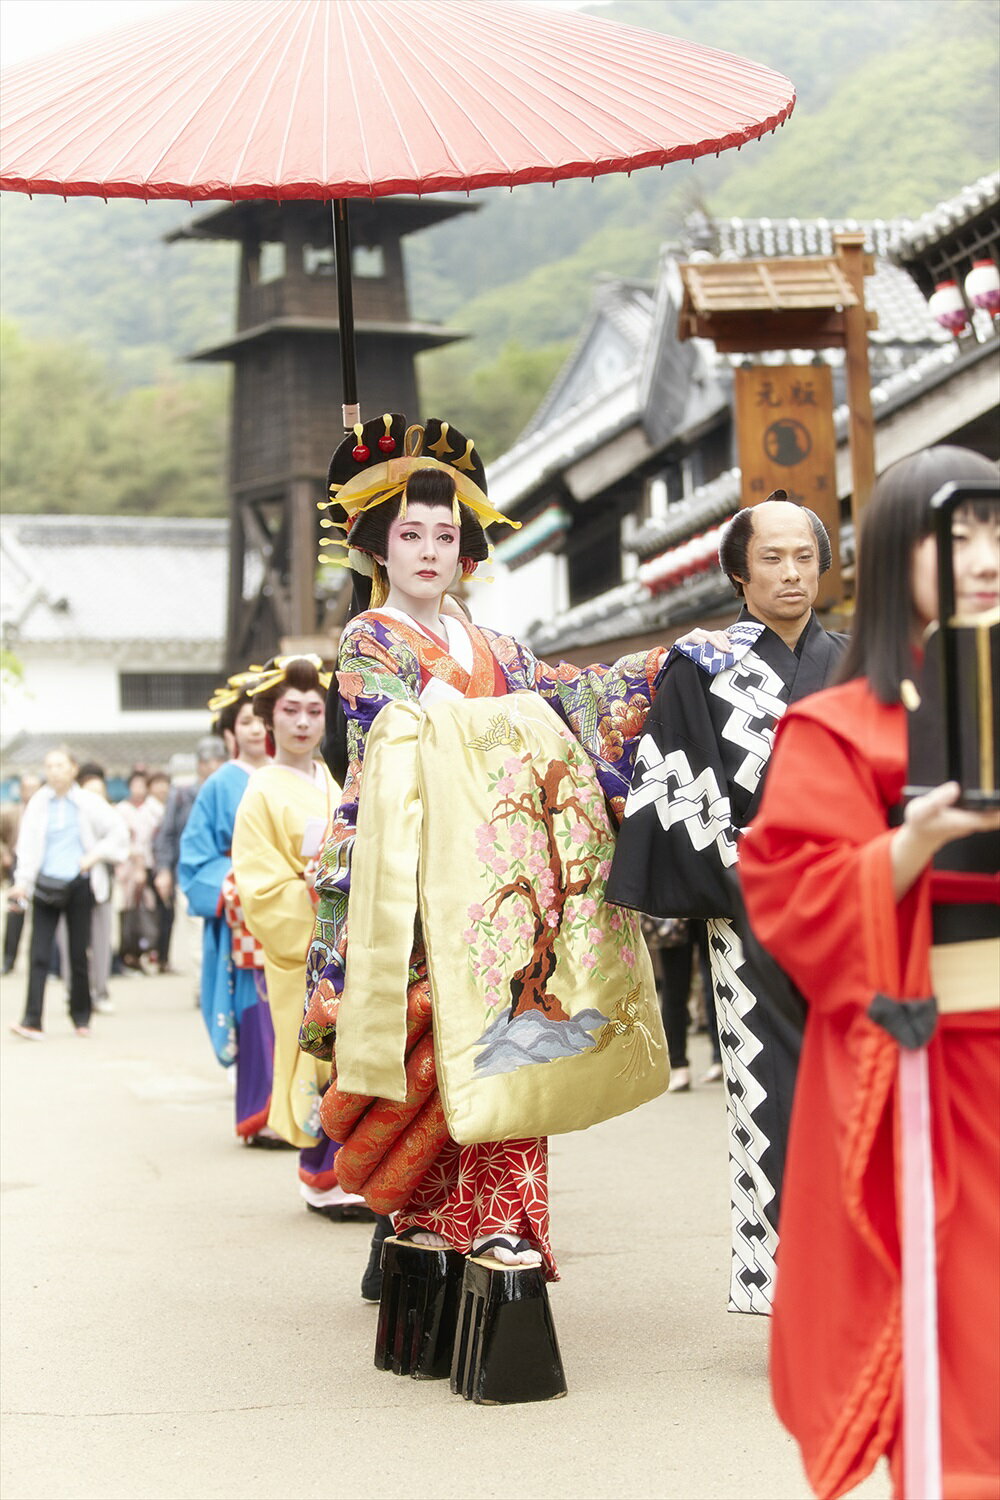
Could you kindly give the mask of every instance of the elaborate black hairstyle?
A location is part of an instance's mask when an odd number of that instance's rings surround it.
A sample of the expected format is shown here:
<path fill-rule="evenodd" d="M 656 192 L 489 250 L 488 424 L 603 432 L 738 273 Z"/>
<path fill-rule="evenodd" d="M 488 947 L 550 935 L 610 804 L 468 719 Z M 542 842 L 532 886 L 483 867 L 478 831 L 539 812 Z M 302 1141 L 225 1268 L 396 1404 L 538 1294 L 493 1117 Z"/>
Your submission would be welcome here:
<path fill-rule="evenodd" d="M 319 506 L 331 513 L 321 524 L 345 532 L 343 538 L 325 539 L 320 545 L 345 548 L 345 558 L 327 559 L 350 567 L 355 575 L 355 607 L 367 607 L 371 579 L 376 597 L 384 594 L 385 582 L 374 559 L 385 556 L 389 526 L 404 510 L 409 497 L 426 503 L 451 505 L 454 522 L 460 527 L 460 562 L 466 576 L 490 554 L 484 527 L 500 521 L 517 527 L 490 506 L 486 496 L 485 469 L 472 441 L 442 419 L 430 418 L 424 426 L 408 424 L 402 414 L 387 414 L 355 427 L 332 455 L 328 477 L 330 499 Z"/>
<path fill-rule="evenodd" d="M 739 510 L 724 529 L 719 546 L 719 562 L 738 597 L 743 597 L 743 586 L 736 574 L 745 579 L 749 577 L 747 557 L 750 539 L 753 533 L 753 517 L 756 505 Z M 781 501 L 794 504 L 808 517 L 817 543 L 820 576 L 832 566 L 832 552 L 829 536 L 823 523 L 813 511 L 794 502 L 788 502 L 787 491 L 777 488 L 762 503 Z"/>
<path fill-rule="evenodd" d="M 855 612 L 850 642 L 837 674 L 838 682 L 866 676 L 875 695 L 886 705 L 900 702 L 900 683 L 912 674 L 915 615 L 912 594 L 911 567 L 914 548 L 933 528 L 930 500 L 948 481 L 997 481 L 997 466 L 977 452 L 956 446 L 940 445 L 919 451 L 896 462 L 881 475 L 863 514 L 858 545 Z"/>

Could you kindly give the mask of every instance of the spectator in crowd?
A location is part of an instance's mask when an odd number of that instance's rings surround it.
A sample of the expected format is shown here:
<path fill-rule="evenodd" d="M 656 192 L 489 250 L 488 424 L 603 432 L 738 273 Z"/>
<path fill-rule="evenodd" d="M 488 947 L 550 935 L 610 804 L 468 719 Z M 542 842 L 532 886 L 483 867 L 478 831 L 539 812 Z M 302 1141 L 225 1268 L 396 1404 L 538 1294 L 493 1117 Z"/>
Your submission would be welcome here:
<path fill-rule="evenodd" d="M 146 869 L 146 885 L 155 910 L 156 928 L 153 959 L 158 965 L 160 973 L 170 973 L 169 952 L 174 920 L 174 905 L 172 888 L 168 897 L 163 896 L 155 881 L 156 861 L 154 849 L 156 837 L 163 822 L 171 791 L 171 780 L 164 771 L 153 771 L 148 778 L 148 795 L 142 809 L 142 816 L 148 820 L 148 857 Z"/>
<path fill-rule="evenodd" d="M 107 861 L 102 861 L 104 876 L 91 877 L 94 890 L 94 905 L 91 915 L 89 961 L 89 974 L 93 1010 L 99 1014 L 112 1014 L 114 1009 L 109 992 L 113 945 L 113 905 L 112 900 L 114 865 Z M 80 788 L 101 797 L 105 802 L 109 801 L 104 768 L 95 762 L 87 762 L 79 767 L 77 779 Z M 58 932 L 61 962 L 61 972 L 65 975 L 69 973 L 68 941 L 66 923 L 60 922 Z"/>
<path fill-rule="evenodd" d="M 152 843 L 153 871 L 152 885 L 158 904 L 158 914 L 161 918 L 159 955 L 161 972 L 169 972 L 169 946 L 175 909 L 176 875 L 182 834 L 198 792 L 209 775 L 225 763 L 227 756 L 225 742 L 217 735 L 208 735 L 199 740 L 196 750 L 197 777 L 194 782 L 171 786 L 166 801 L 164 813 L 154 834 Z M 163 912 L 170 912 L 170 924 L 164 936 Z"/>
<path fill-rule="evenodd" d="M 62 748 L 49 751 L 44 761 L 45 783 L 26 806 L 18 837 L 13 895 L 32 902 L 32 928 L 29 978 L 23 1019 L 11 1029 L 28 1040 L 43 1041 L 42 1017 L 45 984 L 48 976 L 53 939 L 61 912 L 66 916 L 69 947 L 69 1010 L 77 1037 L 90 1036 L 91 998 L 88 965 L 91 911 L 96 893 L 106 899 L 107 877 L 105 862 L 117 863 L 127 852 L 127 833 L 119 814 L 92 792 L 82 790 L 76 782 L 77 767 L 71 752 Z"/>
<path fill-rule="evenodd" d="M 148 793 L 146 772 L 135 768 L 128 778 L 127 797 L 117 806 L 125 820 L 129 835 L 128 853 L 116 871 L 120 901 L 121 920 L 120 935 L 120 958 L 124 968 L 141 971 L 143 953 L 149 945 L 148 934 L 143 931 L 142 915 L 146 898 L 146 860 L 143 849 L 143 840 L 147 824 L 140 815 Z"/>
<path fill-rule="evenodd" d="M 34 772 L 25 772 L 19 777 L 17 802 L 4 807 L 0 816 L 0 862 L 2 866 L 2 880 L 4 885 L 13 884 L 16 844 L 24 810 L 31 797 L 40 787 L 42 781 Z M 14 969 L 25 918 L 26 903 L 23 898 L 10 895 L 7 900 L 3 950 L 2 972 L 5 976 Z"/>

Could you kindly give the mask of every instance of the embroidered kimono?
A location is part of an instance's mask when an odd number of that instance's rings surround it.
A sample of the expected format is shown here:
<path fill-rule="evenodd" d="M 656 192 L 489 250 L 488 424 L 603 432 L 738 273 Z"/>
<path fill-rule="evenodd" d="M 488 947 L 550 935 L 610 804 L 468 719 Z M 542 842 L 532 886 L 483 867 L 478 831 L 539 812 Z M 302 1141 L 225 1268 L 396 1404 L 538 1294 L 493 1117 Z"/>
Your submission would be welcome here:
<path fill-rule="evenodd" d="M 233 837 L 233 871 L 248 927 L 261 944 L 275 1039 L 273 1089 L 267 1124 L 283 1139 L 301 1148 L 299 1175 L 304 1186 L 321 1194 L 338 1187 L 332 1149 L 320 1129 L 318 1115 L 320 1096 L 329 1079 L 329 1066 L 301 1053 L 297 1043 L 302 1004 L 303 979 L 313 924 L 314 906 L 305 875 L 311 858 L 319 849 L 338 791 L 324 767 L 312 778 L 281 765 L 267 765 L 254 773 L 237 813 Z"/>
<path fill-rule="evenodd" d="M 793 650 L 745 609 L 729 632 L 734 650 L 725 656 L 709 645 L 674 650 L 638 749 L 633 778 L 608 886 L 607 899 L 658 917 L 707 918 L 711 967 L 726 1088 L 730 1159 L 732 1248 L 729 1308 L 737 1312 L 770 1312 L 785 1148 L 803 1024 L 803 1004 L 786 977 L 755 939 L 747 921 L 737 879 L 737 838 L 757 812 L 776 725 L 790 703 L 825 686 L 842 653 L 845 638 L 827 633 L 813 616 Z"/>
<path fill-rule="evenodd" d="M 447 639 L 429 636 L 405 616 L 385 609 L 360 615 L 350 622 L 341 640 L 338 683 L 347 718 L 349 769 L 343 796 L 323 858 L 316 886 L 322 892 L 310 962 L 301 1046 L 319 1056 L 331 1056 L 348 952 L 348 902 L 366 750 L 374 721 L 389 704 L 419 703 L 423 708 L 455 698 L 505 698 L 510 693 L 538 694 L 589 755 L 601 790 L 616 817 L 624 805 L 637 740 L 666 656 L 662 650 L 626 658 L 609 668 L 546 667 L 513 640 L 446 617 Z M 458 1142 L 422 1113 L 417 1140 L 401 1168 L 405 1199 L 396 1215 L 396 1229 L 417 1226 L 437 1231 L 459 1250 L 468 1251 L 476 1238 L 502 1232 L 527 1237 L 541 1249 L 549 1275 L 556 1275 L 549 1239 L 545 1140 L 534 1138 Z M 500 908 L 494 900 L 489 912 L 474 890 L 462 921 L 468 925 L 446 961 L 480 966 L 484 1013 L 480 1055 L 490 1067 L 490 993 L 498 1000 L 508 966 L 501 943 L 483 929 Z M 523 856 L 525 888 L 547 890 L 545 850 L 531 846 L 530 830 L 510 831 L 520 853 L 503 846 L 498 825 L 484 823 L 476 830 L 482 860 L 495 873 L 498 897 L 509 865 Z M 410 1024 L 427 1026 L 420 996 L 428 990 L 427 957 L 420 929 L 409 943 Z M 611 866 L 609 856 L 597 871 L 602 882 Z M 502 781 L 515 773 L 501 765 L 496 773 Z M 392 833 L 387 833 L 386 852 L 391 859 Z M 523 905 L 516 921 L 529 922 Z M 612 922 L 632 921 L 610 912 Z M 496 935 L 511 947 L 506 930 Z M 636 927 L 634 949 L 642 946 Z"/>
<path fill-rule="evenodd" d="M 202 1012 L 216 1056 L 224 1066 L 236 1065 L 236 1131 L 243 1138 L 253 1137 L 265 1127 L 270 1107 L 273 1067 L 274 1036 L 262 967 L 234 964 L 233 934 L 224 914 L 224 885 L 231 874 L 233 830 L 239 805 L 249 782 L 250 770 L 238 762 L 229 762 L 210 775 L 199 789 L 181 837 L 177 879 L 192 912 L 203 919 L 203 949 L 200 994 Z"/>

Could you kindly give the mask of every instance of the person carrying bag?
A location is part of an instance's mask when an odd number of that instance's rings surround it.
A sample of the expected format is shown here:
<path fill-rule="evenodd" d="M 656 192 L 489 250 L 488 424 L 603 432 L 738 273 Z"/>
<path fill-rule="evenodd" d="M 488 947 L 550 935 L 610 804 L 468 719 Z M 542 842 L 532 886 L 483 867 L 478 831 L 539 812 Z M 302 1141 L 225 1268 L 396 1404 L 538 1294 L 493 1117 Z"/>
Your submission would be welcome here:
<path fill-rule="evenodd" d="M 48 976 L 53 941 L 60 917 L 65 917 L 70 945 L 69 1012 L 77 1037 L 90 1035 L 91 998 L 88 971 L 90 920 L 94 900 L 108 899 L 107 863 L 118 863 L 127 852 L 128 834 L 122 817 L 99 797 L 76 786 L 77 765 L 68 750 L 51 750 L 43 762 L 46 781 L 25 809 L 18 840 L 13 894 L 32 901 L 32 930 L 27 995 L 22 1020 L 11 1027 L 14 1033 L 28 1040 L 43 1041 L 42 1017 L 45 985 Z"/>

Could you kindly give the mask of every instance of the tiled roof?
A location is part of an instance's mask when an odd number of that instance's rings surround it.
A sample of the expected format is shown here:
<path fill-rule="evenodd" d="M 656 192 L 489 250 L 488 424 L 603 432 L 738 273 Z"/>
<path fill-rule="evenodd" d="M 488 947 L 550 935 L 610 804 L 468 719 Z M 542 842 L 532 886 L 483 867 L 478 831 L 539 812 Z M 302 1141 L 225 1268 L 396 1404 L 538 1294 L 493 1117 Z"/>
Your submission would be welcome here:
<path fill-rule="evenodd" d="M 920 290 L 908 273 L 884 258 L 876 257 L 874 274 L 865 281 L 867 306 L 878 315 L 878 328 L 869 332 L 869 342 L 878 345 L 892 344 L 911 345 L 917 344 L 942 345 L 952 342 L 951 336 L 934 319 Z"/>
<path fill-rule="evenodd" d="M 637 529 L 628 546 L 628 550 L 636 553 L 642 558 L 652 557 L 725 518 L 740 506 L 741 486 L 741 470 L 734 466 L 710 482 L 695 489 L 689 497 L 670 507 L 668 515 L 648 521 Z"/>
<path fill-rule="evenodd" d="M 907 224 L 897 244 L 893 246 L 894 258 L 908 260 L 948 234 L 958 229 L 985 209 L 1000 200 L 1000 171 L 983 176 L 962 188 L 954 197 L 943 201 L 911 223 Z"/>
<path fill-rule="evenodd" d="M 834 254 L 834 233 L 845 231 L 864 233 L 866 250 L 875 256 L 875 275 L 866 279 L 866 304 L 879 315 L 879 327 L 869 335 L 874 344 L 944 343 L 950 336 L 934 320 L 918 287 L 907 273 L 891 263 L 895 253 L 907 243 L 907 236 L 916 226 L 908 219 L 877 220 L 775 219 L 732 219 L 717 220 L 702 236 L 712 235 L 716 258 L 724 260 Z"/>
<path fill-rule="evenodd" d="M 834 235 L 841 232 L 864 233 L 866 250 L 880 256 L 887 256 L 900 240 L 910 221 L 903 219 L 884 220 L 769 218 L 737 218 L 718 219 L 711 227 L 714 237 L 714 251 L 720 259 L 731 259 L 799 255 L 831 255 L 835 253 Z"/>
<path fill-rule="evenodd" d="M 7 515 L 0 519 L 0 618 L 8 631 L 22 641 L 156 641 L 200 643 L 222 641 L 225 625 L 229 530 L 227 521 L 164 518 Z"/>
<path fill-rule="evenodd" d="M 724 576 L 714 570 L 709 574 L 698 575 L 668 593 L 650 595 L 636 579 L 562 614 L 557 620 L 538 626 L 528 633 L 528 643 L 533 651 L 541 655 L 646 633 L 714 614 L 735 602 L 730 584 Z"/>
<path fill-rule="evenodd" d="M 602 276 L 597 282 L 593 294 L 591 312 L 574 345 L 541 403 L 509 452 L 515 452 L 523 447 L 534 447 L 538 435 L 546 426 L 554 410 L 560 406 L 564 392 L 601 324 L 607 323 L 633 352 L 636 369 L 640 367 L 649 338 L 654 316 L 655 290 L 651 283 Z M 594 400 L 607 396 L 622 380 L 621 372 L 616 372 L 610 381 L 600 382 L 600 372 L 595 371 L 590 383 L 589 396 Z"/>
<path fill-rule="evenodd" d="M 651 595 L 637 578 L 586 601 L 527 634 L 530 646 L 541 654 L 584 646 L 594 642 L 640 634 L 708 614 L 724 603 L 728 586 L 720 574 L 697 574 L 663 593 Z M 668 516 L 645 523 L 632 537 L 627 549 L 648 560 L 718 523 L 740 505 L 741 470 L 734 467 L 696 490 L 684 501 L 670 508 Z M 990 351 L 979 346 L 965 351 L 951 338 L 945 346 L 933 350 L 872 388 L 872 400 L 876 422 L 940 382 L 955 363 L 993 357 Z M 841 557 L 846 563 L 854 557 L 854 526 L 849 522 L 841 528 Z M 848 407 L 843 404 L 834 411 L 838 443 L 847 440 Z M 614 631 L 607 628 L 614 618 Z"/>
<path fill-rule="evenodd" d="M 697 487 L 687 499 L 671 507 L 667 516 L 648 521 L 636 530 L 626 548 L 643 559 L 652 557 L 722 519 L 740 504 L 741 470 L 735 466 L 707 484 Z M 922 387 L 931 387 L 944 377 L 950 366 L 962 358 L 980 357 L 979 350 L 965 351 L 950 337 L 945 343 L 923 354 L 909 364 L 872 387 L 871 396 L 876 423 L 906 400 L 915 398 Z M 843 403 L 834 410 L 834 425 L 838 443 L 846 442 L 849 416 L 848 404 Z"/>

